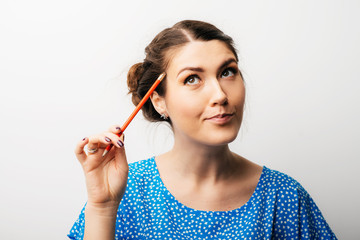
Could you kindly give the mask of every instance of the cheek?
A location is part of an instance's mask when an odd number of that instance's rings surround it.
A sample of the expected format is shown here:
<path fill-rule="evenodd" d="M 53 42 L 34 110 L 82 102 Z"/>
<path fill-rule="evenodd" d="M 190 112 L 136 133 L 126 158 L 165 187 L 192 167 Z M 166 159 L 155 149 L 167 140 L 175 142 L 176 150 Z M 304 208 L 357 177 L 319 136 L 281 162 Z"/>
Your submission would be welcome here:
<path fill-rule="evenodd" d="M 243 83 L 241 82 L 237 83 L 239 84 L 228 86 L 227 89 L 227 94 L 229 99 L 229 103 L 238 109 L 239 108 L 243 108 L 245 101 L 245 88 Z"/>
<path fill-rule="evenodd" d="M 186 121 L 188 118 L 190 122 L 194 120 L 195 119 L 191 119 L 195 117 L 201 116 L 201 115 L 203 111 L 203 104 L 202 102 L 204 99 L 193 97 L 195 96 L 181 95 L 176 98 L 177 100 L 173 99 L 170 101 L 168 101 L 167 107 L 168 105 L 169 114 L 173 116 L 173 118 L 179 119 L 182 121 Z"/>
<path fill-rule="evenodd" d="M 240 92 L 239 90 L 235 96 L 236 98 L 237 107 L 243 108 L 245 101 L 245 92 L 242 88 Z"/>
<path fill-rule="evenodd" d="M 198 127 L 198 120 L 200 120 L 204 110 L 204 101 L 206 101 L 204 97 L 199 97 L 199 94 L 196 94 L 189 91 L 183 91 L 179 88 L 173 89 L 169 88 L 167 92 L 166 101 L 166 105 L 168 113 L 171 119 L 174 126 L 178 126 L 181 128 L 189 128 Z"/>

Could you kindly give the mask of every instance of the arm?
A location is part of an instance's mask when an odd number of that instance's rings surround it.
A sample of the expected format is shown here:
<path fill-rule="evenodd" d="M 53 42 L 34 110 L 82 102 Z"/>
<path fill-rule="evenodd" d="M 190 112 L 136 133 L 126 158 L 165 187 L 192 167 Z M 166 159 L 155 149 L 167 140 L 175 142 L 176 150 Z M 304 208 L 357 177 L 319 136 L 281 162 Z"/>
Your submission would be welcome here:
<path fill-rule="evenodd" d="M 118 205 L 116 203 L 113 205 L 111 204 L 107 206 L 103 206 L 87 205 L 85 208 L 85 229 L 84 240 L 100 239 L 105 240 L 110 240 L 114 239 L 115 233 L 115 228 Z"/>
<path fill-rule="evenodd" d="M 117 213 L 118 207 L 126 189 L 129 167 L 126 158 L 123 141 L 123 136 L 119 137 L 117 135 L 120 131 L 120 127 L 114 126 L 107 132 L 85 138 L 79 142 L 75 150 L 76 155 L 79 161 L 82 166 L 85 177 L 87 190 L 88 199 L 84 213 L 85 215 L 83 223 L 84 239 L 88 240 L 95 239 L 114 239 Z M 102 156 L 105 149 L 111 142 L 114 146 L 106 156 Z M 89 149 L 95 149 L 94 151 L 84 152 L 84 148 L 87 143 Z"/>

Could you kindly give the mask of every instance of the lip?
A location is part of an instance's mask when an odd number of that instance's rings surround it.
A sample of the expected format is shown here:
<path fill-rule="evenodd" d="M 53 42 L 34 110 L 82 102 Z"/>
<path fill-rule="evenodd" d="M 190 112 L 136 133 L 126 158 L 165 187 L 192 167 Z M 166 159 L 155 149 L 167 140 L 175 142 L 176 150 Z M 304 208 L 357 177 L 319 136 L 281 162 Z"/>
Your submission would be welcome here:
<path fill-rule="evenodd" d="M 222 114 L 218 114 L 211 117 L 209 118 L 204 119 L 206 120 L 217 124 L 221 124 L 222 125 L 227 123 L 233 118 L 234 114 L 235 113 L 224 113 Z"/>

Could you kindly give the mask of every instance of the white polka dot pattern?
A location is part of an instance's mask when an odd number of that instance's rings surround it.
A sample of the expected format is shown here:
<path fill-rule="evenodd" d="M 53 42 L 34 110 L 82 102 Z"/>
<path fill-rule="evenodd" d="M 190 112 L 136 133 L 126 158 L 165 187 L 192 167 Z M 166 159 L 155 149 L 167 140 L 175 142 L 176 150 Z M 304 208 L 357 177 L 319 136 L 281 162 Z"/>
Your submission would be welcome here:
<path fill-rule="evenodd" d="M 237 239 L 337 239 L 326 222 L 317 206 L 309 195 L 298 182 L 285 174 L 270 169 L 264 166 L 262 173 L 254 193 L 246 204 L 239 208 L 228 211 L 204 211 L 192 209 L 177 201 L 164 185 L 159 175 L 154 156 L 152 158 L 129 164 L 129 174 L 126 192 L 119 206 L 116 223 L 115 239 Z M 83 208 L 79 217 L 68 234 L 69 239 L 83 239 L 85 221 Z"/>

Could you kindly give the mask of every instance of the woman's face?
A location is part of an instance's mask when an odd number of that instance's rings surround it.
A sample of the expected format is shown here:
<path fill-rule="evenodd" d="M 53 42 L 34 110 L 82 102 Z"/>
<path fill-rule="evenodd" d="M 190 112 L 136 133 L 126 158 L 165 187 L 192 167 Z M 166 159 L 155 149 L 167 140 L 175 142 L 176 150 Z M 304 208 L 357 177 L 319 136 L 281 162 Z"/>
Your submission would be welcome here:
<path fill-rule="evenodd" d="M 223 42 L 216 40 L 209 41 L 197 41 L 191 42 L 173 52 L 166 72 L 167 74 L 166 93 L 164 97 L 167 112 L 172 122 L 175 138 L 181 137 L 181 138 L 212 146 L 226 144 L 232 142 L 236 137 L 240 128 L 242 120 L 245 97 L 245 90 L 244 83 L 238 68 L 235 56 Z"/>

